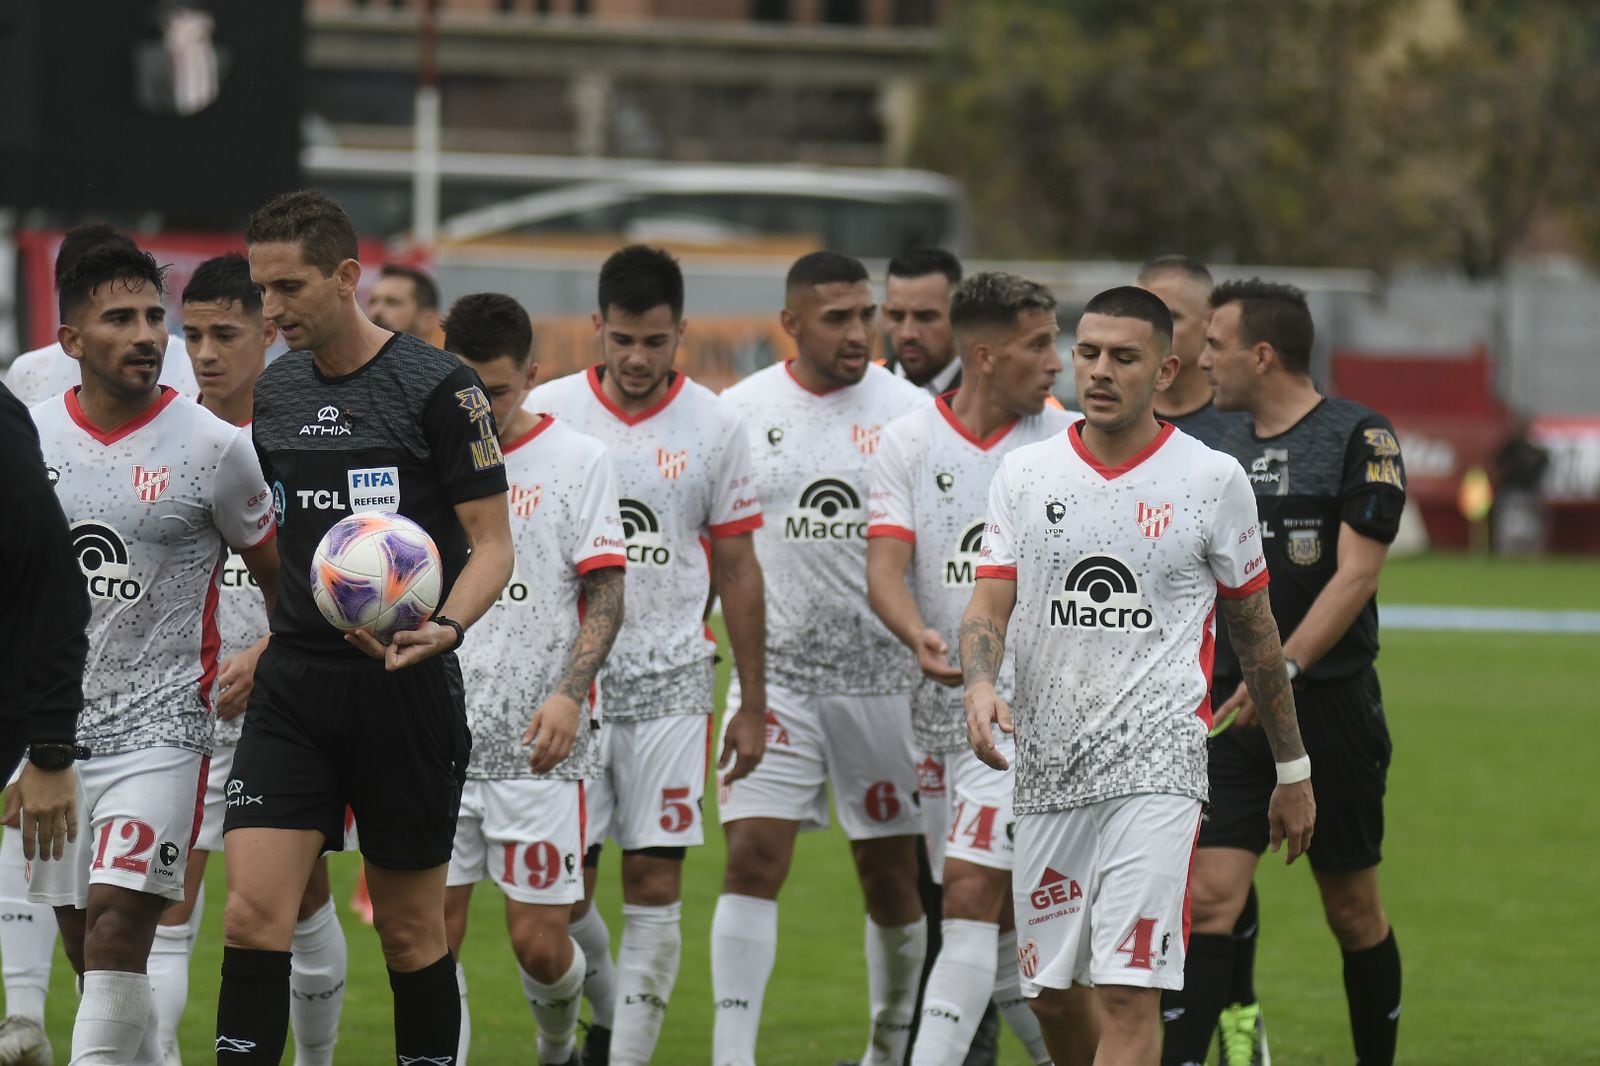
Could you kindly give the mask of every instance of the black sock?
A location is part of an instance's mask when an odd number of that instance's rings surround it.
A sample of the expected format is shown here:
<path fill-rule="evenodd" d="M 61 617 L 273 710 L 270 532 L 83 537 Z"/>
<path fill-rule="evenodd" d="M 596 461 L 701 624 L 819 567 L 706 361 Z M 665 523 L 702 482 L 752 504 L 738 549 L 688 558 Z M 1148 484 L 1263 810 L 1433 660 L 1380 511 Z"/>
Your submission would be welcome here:
<path fill-rule="evenodd" d="M 291 952 L 256 950 L 224 946 L 221 971 L 222 977 L 217 1007 L 216 1048 L 219 1064 L 225 1066 L 278 1065 L 284 1051 L 289 1023 Z"/>
<path fill-rule="evenodd" d="M 1258 897 L 1255 884 L 1252 880 L 1246 901 L 1232 934 L 1234 946 L 1233 971 L 1230 1004 L 1253 1004 L 1256 1000 L 1253 980 L 1259 919 Z"/>
<path fill-rule="evenodd" d="M 918 837 L 916 847 L 918 870 L 918 893 L 922 904 L 927 933 L 925 959 L 919 979 L 912 1023 L 906 1046 L 906 1063 L 910 1061 L 911 1052 L 914 1047 L 922 1013 L 922 999 L 942 941 L 942 887 L 933 880 L 931 863 L 924 838 Z"/>
<path fill-rule="evenodd" d="M 1234 942 L 1230 934 L 1191 934 L 1188 943 L 1184 972 L 1184 988 L 1180 991 L 1166 991 L 1162 997 L 1162 1014 L 1165 1021 L 1162 1066 L 1181 1066 L 1206 1063 L 1221 1011 L 1227 1006 L 1231 983 Z"/>
<path fill-rule="evenodd" d="M 1394 1062 L 1401 1002 L 1402 968 L 1396 940 L 1392 928 L 1385 940 L 1368 949 L 1344 953 L 1344 980 L 1357 1063 L 1361 1066 L 1389 1066 Z"/>
<path fill-rule="evenodd" d="M 446 1064 L 453 1063 L 458 1050 L 461 1022 L 460 1001 L 456 979 L 454 958 L 448 952 L 440 959 L 419 971 L 404 973 L 388 970 L 393 997 L 396 1052 L 399 1060 Z"/>

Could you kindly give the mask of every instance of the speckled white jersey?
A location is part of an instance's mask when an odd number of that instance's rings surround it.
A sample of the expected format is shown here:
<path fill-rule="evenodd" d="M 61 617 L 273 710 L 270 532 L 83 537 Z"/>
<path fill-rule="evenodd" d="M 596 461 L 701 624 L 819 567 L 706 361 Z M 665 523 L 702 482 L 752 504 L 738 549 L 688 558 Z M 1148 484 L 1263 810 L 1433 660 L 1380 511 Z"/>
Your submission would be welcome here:
<path fill-rule="evenodd" d="M 747 533 L 761 525 L 763 511 L 753 483 L 739 419 L 728 404 L 682 374 L 675 375 L 662 401 L 637 415 L 624 412 L 604 396 L 599 366 L 536 388 L 524 406 L 555 415 L 567 425 L 604 443 L 615 469 L 628 566 L 625 620 L 600 678 L 606 716 L 616 721 L 634 721 L 673 715 L 710 713 L 712 697 L 714 645 L 702 621 L 710 587 L 710 539 Z"/>
<path fill-rule="evenodd" d="M 867 601 L 865 563 L 871 469 L 884 427 L 895 419 L 930 404 L 928 393 L 873 365 L 860 383 L 817 394 L 800 384 L 788 363 L 762 369 L 722 394 L 744 418 L 756 480 L 770 518 L 755 539 L 765 582 L 767 610 L 767 681 L 798 693 L 840 695 L 907 694 L 914 685 L 915 659 L 871 611 Z"/>
<path fill-rule="evenodd" d="M 958 665 L 958 637 L 961 618 L 971 596 L 985 522 L 989 485 L 1005 454 L 1060 433 L 1076 417 L 1053 405 L 979 440 L 954 415 L 945 396 L 929 407 L 897 419 L 883 429 L 872 482 L 868 537 L 894 537 L 914 545 L 909 582 L 925 624 L 943 636 L 950 649 L 950 664 Z M 919 752 L 948 753 L 965 751 L 968 746 L 962 690 L 919 677 L 912 695 L 912 725 Z M 1005 659 L 996 689 L 1009 701 L 1014 683 L 1013 661 Z"/>
<path fill-rule="evenodd" d="M 219 576 L 226 546 L 247 550 L 275 534 L 271 500 L 248 434 L 167 388 L 154 406 L 130 423 L 103 434 L 84 416 L 73 391 L 32 408 L 46 462 L 51 470 L 90 595 L 89 650 L 77 737 L 98 755 L 165 746 L 209 754 L 212 745 L 211 686 L 217 670 Z"/>
<path fill-rule="evenodd" d="M 1007 655 L 1016 662 L 1016 814 L 1033 814 L 1075 808 L 1113 797 L 1152 792 L 1207 799 L 1206 736 L 1211 720 L 1209 696 L 1217 596 L 1242 597 L 1262 589 L 1268 580 L 1250 485 L 1239 463 L 1165 424 L 1152 444 L 1118 468 L 1106 468 L 1083 446 L 1079 423 L 1056 438 L 1018 449 L 1005 457 L 993 482 L 978 578 L 1014 579 L 1018 598 L 1007 631 Z"/>
<path fill-rule="evenodd" d="M 582 575 L 603 567 L 624 566 L 626 547 L 618 514 L 616 482 L 606 447 L 600 442 L 569 427 L 563 419 L 547 417 L 520 439 L 503 444 L 515 561 L 512 578 L 459 652 L 473 745 L 466 776 L 473 779 L 544 778 L 571 780 L 583 778 L 592 734 L 588 721 L 582 722 L 571 754 L 549 774 L 533 775 L 528 764 L 531 749 L 521 739 L 535 710 L 555 689 L 569 660 L 580 626 Z"/>
<path fill-rule="evenodd" d="M 258 584 L 237 551 L 229 547 L 219 577 L 219 592 L 216 616 L 220 640 L 219 663 L 244 650 L 268 633 L 268 619 L 264 600 Z M 240 715 L 227 720 L 217 719 L 214 744 L 236 746 L 242 733 L 244 718 Z M 240 431 L 248 437 L 249 428 L 245 427 Z"/>
<path fill-rule="evenodd" d="M 7 386 L 23 403 L 31 407 L 47 400 L 59 398 L 68 390 L 81 384 L 81 366 L 57 342 L 19 354 L 7 369 L 4 379 Z M 183 396 L 194 398 L 199 391 L 182 333 L 170 331 L 159 376 L 160 383 L 171 386 Z"/>

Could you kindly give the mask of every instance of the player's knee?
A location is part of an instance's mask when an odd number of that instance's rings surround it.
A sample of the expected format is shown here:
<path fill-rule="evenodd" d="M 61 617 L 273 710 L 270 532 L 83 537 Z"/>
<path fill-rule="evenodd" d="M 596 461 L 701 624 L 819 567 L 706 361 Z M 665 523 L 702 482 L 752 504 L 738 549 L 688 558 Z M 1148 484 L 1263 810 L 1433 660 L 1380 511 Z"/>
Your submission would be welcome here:
<path fill-rule="evenodd" d="M 519 938 L 513 945 L 521 968 L 534 979 L 545 984 L 555 984 L 571 966 L 573 957 L 572 942 L 565 931 L 541 930 L 535 936 Z"/>
<path fill-rule="evenodd" d="M 445 936 L 441 910 L 431 913 L 418 912 L 386 913 L 375 909 L 374 924 L 386 962 L 390 969 L 402 972 L 411 972 L 435 962 L 445 951 Z"/>
<path fill-rule="evenodd" d="M 223 928 L 225 942 L 230 946 L 261 950 L 290 950 L 293 936 L 293 912 L 280 913 L 280 908 L 273 907 L 266 901 L 235 891 L 230 893 L 224 909 Z"/>
<path fill-rule="evenodd" d="M 942 898 L 942 918 L 998 923 L 1004 914 L 1006 897 L 1009 890 L 1009 879 L 1001 871 L 992 871 L 994 877 L 985 876 L 989 871 L 970 870 L 958 873 L 951 866 L 947 866 Z"/>
<path fill-rule="evenodd" d="M 1374 946 L 1383 940 L 1388 930 L 1386 917 L 1378 901 L 1364 896 L 1329 896 L 1324 899 L 1326 921 L 1343 951 L 1358 951 Z"/>
<path fill-rule="evenodd" d="M 741 822 L 732 822 L 727 827 L 728 853 L 723 892 L 775 900 L 786 878 L 792 856 L 792 843 L 782 843 Z"/>
<path fill-rule="evenodd" d="M 145 964 L 157 923 L 157 914 L 152 908 L 135 906 L 115 907 L 101 909 L 85 930 L 84 963 L 95 969 L 107 969 L 138 972 Z"/>
<path fill-rule="evenodd" d="M 1241 883 L 1229 871 L 1197 858 L 1190 879 L 1190 902 L 1192 927 L 1195 931 L 1206 933 L 1230 931 L 1243 907 L 1249 888 L 1248 878 Z"/>

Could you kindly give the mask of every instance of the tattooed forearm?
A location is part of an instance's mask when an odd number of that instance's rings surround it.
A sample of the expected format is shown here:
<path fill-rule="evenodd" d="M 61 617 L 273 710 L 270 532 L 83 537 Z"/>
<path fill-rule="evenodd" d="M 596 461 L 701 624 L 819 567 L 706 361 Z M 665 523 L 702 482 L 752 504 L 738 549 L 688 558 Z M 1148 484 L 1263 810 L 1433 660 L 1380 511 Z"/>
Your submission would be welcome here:
<path fill-rule="evenodd" d="M 624 570 L 619 567 L 608 567 L 588 572 L 583 577 L 585 612 L 572 653 L 556 691 L 582 705 L 588 698 L 591 687 L 612 646 L 624 617 Z"/>
<path fill-rule="evenodd" d="M 965 685 L 969 687 L 984 682 L 993 684 L 997 678 L 1004 653 L 1004 634 L 994 621 L 984 616 L 969 615 L 962 620 L 959 641 L 960 657 Z"/>
<path fill-rule="evenodd" d="M 1296 759 L 1305 754 L 1297 719 L 1292 689 L 1284 666 L 1280 638 L 1266 589 L 1243 598 L 1224 600 L 1224 612 L 1230 636 L 1238 657 L 1245 682 L 1269 741 L 1275 760 L 1282 762 Z"/>

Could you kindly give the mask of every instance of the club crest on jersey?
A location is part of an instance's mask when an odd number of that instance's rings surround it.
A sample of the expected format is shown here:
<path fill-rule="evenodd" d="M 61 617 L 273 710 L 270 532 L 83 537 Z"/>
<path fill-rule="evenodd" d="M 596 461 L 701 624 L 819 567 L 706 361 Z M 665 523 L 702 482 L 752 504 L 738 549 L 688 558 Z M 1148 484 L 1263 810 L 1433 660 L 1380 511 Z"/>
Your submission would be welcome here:
<path fill-rule="evenodd" d="M 142 584 L 131 576 L 130 556 L 126 542 L 114 528 L 104 523 L 90 520 L 73 523 L 70 529 L 73 551 L 86 581 L 91 598 L 131 603 L 139 599 L 143 590 Z"/>
<path fill-rule="evenodd" d="M 677 480 L 682 474 L 686 468 L 688 456 L 687 450 L 681 450 L 677 452 L 670 452 L 658 447 L 656 454 L 657 468 L 666 480 Z"/>
<path fill-rule="evenodd" d="M 1174 508 L 1172 503 L 1151 504 L 1140 501 L 1136 506 L 1136 520 L 1144 537 L 1150 540 L 1158 540 L 1170 525 L 1173 518 Z"/>
<path fill-rule="evenodd" d="M 53 466 L 46 466 L 47 483 L 52 486 L 56 486 L 59 482 L 60 478 L 60 470 Z"/>
<path fill-rule="evenodd" d="M 940 492 L 947 494 L 952 491 L 955 481 L 954 475 L 947 472 L 940 472 L 935 475 L 935 483 Z"/>
<path fill-rule="evenodd" d="M 135 464 L 132 469 L 132 483 L 139 501 L 146 503 L 154 503 L 161 497 L 170 485 L 170 466 L 151 468 Z"/>
<path fill-rule="evenodd" d="M 783 429 L 776 427 L 771 427 L 766 432 L 766 437 L 771 447 L 776 448 L 781 442 L 784 436 Z"/>
<path fill-rule="evenodd" d="M 1125 562 L 1109 553 L 1083 556 L 1072 566 L 1065 580 L 1062 593 L 1049 601 L 1049 625 L 1054 628 L 1117 631 L 1147 631 L 1153 627 L 1153 612 L 1144 605 L 1137 578 Z"/>
<path fill-rule="evenodd" d="M 929 755 L 916 765 L 918 794 L 924 796 L 943 796 L 946 792 L 946 769 L 944 763 L 932 755 Z"/>
<path fill-rule="evenodd" d="M 1058 526 L 1065 517 L 1066 509 L 1065 505 L 1059 501 L 1048 501 L 1045 506 L 1045 515 L 1049 523 L 1053 526 Z"/>
<path fill-rule="evenodd" d="M 513 484 L 509 487 L 508 500 L 512 515 L 524 518 L 530 517 L 538 507 L 542 499 L 542 483 L 535 483 L 532 487 Z"/>
<path fill-rule="evenodd" d="M 1036 977 L 1040 960 L 1040 954 L 1036 940 L 1031 938 L 1019 945 L 1017 950 L 1019 967 L 1024 976 L 1030 980 Z"/>
<path fill-rule="evenodd" d="M 946 561 L 944 569 L 944 586 L 949 587 L 972 586 L 975 579 L 975 568 L 978 564 L 983 545 L 983 536 L 986 524 L 983 520 L 968 527 L 958 541 L 954 557 Z"/>
<path fill-rule="evenodd" d="M 1286 553 L 1288 560 L 1296 565 L 1305 566 L 1315 565 L 1322 558 L 1322 544 L 1318 529 L 1295 529 L 1288 531 Z"/>
<path fill-rule="evenodd" d="M 302 436 L 348 436 L 352 432 L 347 419 L 342 418 L 339 408 L 332 405 L 324 405 L 316 412 L 316 422 L 303 424 L 298 433 Z"/>
<path fill-rule="evenodd" d="M 865 539 L 867 525 L 859 494 L 849 482 L 835 477 L 822 477 L 810 483 L 801 493 L 794 509 L 784 518 L 784 539 L 819 541 L 830 540 Z"/>
<path fill-rule="evenodd" d="M 871 456 L 876 452 L 881 436 L 881 425 L 864 426 L 853 423 L 851 429 L 853 443 L 864 456 Z"/>
<path fill-rule="evenodd" d="M 664 566 L 670 563 L 672 551 L 664 545 L 657 516 L 645 503 L 632 499 L 624 498 L 619 500 L 619 515 L 626 543 L 626 558 L 629 564 Z"/>

